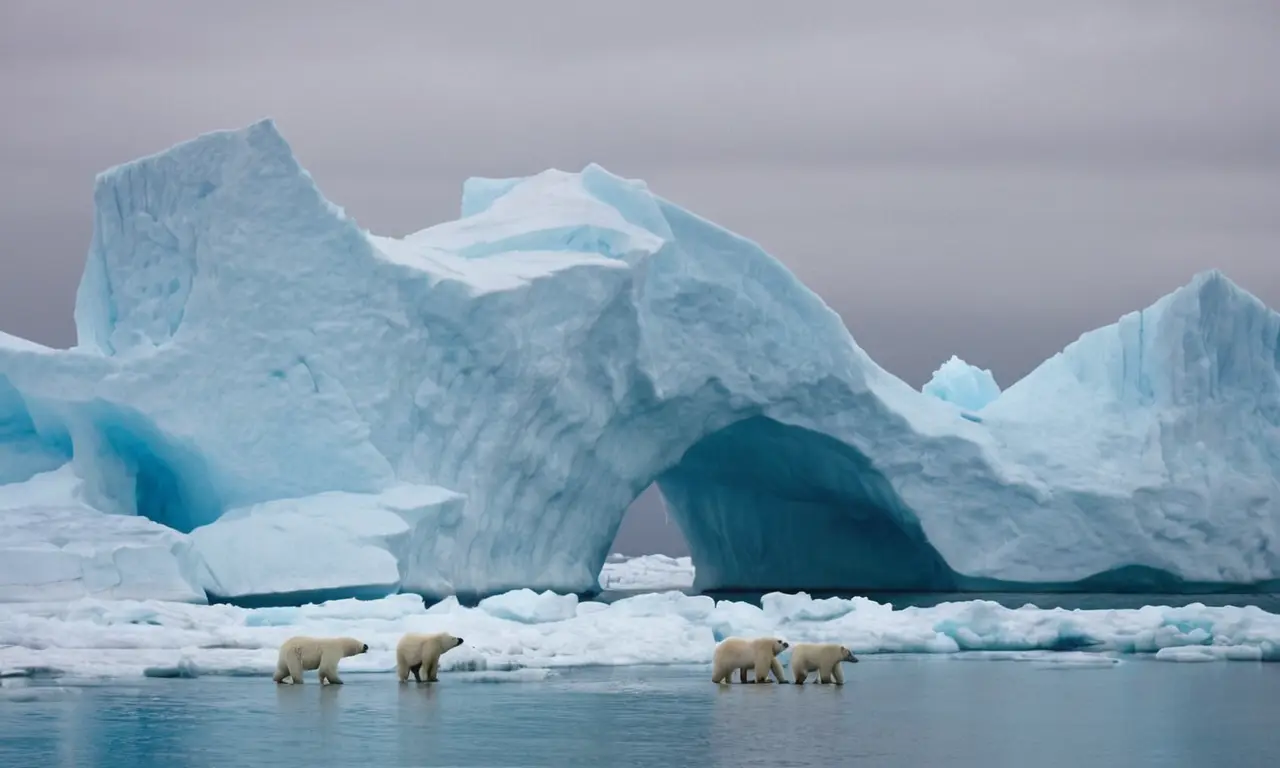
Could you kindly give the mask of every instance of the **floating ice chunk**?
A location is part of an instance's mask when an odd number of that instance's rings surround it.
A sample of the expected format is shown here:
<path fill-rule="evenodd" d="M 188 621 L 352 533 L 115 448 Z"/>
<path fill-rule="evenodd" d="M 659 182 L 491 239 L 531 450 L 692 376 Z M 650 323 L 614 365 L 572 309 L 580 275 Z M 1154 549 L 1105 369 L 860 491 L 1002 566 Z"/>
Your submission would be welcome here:
<path fill-rule="evenodd" d="M 600 587 L 605 590 L 627 591 L 681 589 L 692 588 L 695 570 L 690 557 L 674 557 L 658 554 L 629 557 L 613 554 L 605 562 L 599 577 Z"/>
<path fill-rule="evenodd" d="M 849 600 L 837 598 L 813 599 L 806 593 L 787 594 L 774 592 L 762 597 L 762 608 L 765 614 L 780 622 L 814 621 L 821 622 L 836 619 L 856 609 L 858 602 L 873 604 L 866 600 Z"/>
<path fill-rule="evenodd" d="M 578 599 L 576 595 L 558 595 L 547 590 L 540 594 L 528 589 L 522 589 L 487 598 L 481 601 L 477 607 L 495 617 L 523 623 L 536 624 L 563 621 L 576 616 L 578 608 Z"/>

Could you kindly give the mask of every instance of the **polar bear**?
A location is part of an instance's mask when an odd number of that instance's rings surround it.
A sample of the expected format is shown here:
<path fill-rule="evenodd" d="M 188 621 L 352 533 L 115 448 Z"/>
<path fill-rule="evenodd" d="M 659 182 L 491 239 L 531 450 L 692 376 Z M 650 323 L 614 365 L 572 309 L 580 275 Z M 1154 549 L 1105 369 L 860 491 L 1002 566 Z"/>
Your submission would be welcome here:
<path fill-rule="evenodd" d="M 321 638 L 302 636 L 295 636 L 286 640 L 280 647 L 276 671 L 273 677 L 274 682 L 281 683 L 288 677 L 290 684 L 304 684 L 303 674 L 305 670 L 317 670 L 320 683 L 343 684 L 337 673 L 338 663 L 343 658 L 362 654 L 368 651 L 368 645 L 352 637 Z"/>
<path fill-rule="evenodd" d="M 799 643 L 792 647 L 790 663 L 796 684 L 804 684 L 809 673 L 817 671 L 820 682 L 824 684 L 832 683 L 833 678 L 836 685 L 844 685 L 844 679 L 839 663 L 846 661 L 857 664 L 858 660 L 846 646 L 835 644 L 821 644 Z"/>
<path fill-rule="evenodd" d="M 400 682 L 405 683 L 411 671 L 416 682 L 423 682 L 419 672 L 425 667 L 427 682 L 438 682 L 439 659 L 445 652 L 463 644 L 463 638 L 453 636 L 447 633 L 407 633 L 399 641 L 396 648 L 397 672 Z"/>
<path fill-rule="evenodd" d="M 737 669 L 740 673 L 740 682 L 747 683 L 747 670 L 754 669 L 754 683 L 771 683 L 769 676 L 771 672 L 779 683 L 786 682 L 781 665 L 776 656 L 789 647 L 788 643 L 780 639 L 770 637 L 748 638 L 729 637 L 716 646 L 713 658 L 713 682 L 728 684 L 733 671 Z"/>

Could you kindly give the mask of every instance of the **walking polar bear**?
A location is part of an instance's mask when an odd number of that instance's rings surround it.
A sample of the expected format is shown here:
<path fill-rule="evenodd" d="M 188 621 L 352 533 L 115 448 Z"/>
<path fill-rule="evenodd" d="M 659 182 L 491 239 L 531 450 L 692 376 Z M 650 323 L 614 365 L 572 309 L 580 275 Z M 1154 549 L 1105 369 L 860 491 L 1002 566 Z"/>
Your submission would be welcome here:
<path fill-rule="evenodd" d="M 303 671 L 317 670 L 321 686 L 326 683 L 338 685 L 343 683 L 337 673 L 338 662 L 344 658 L 368 652 L 368 645 L 352 637 L 322 638 L 295 636 L 286 640 L 279 649 L 276 672 L 273 676 L 274 683 L 283 683 L 287 677 L 291 684 L 304 684 Z"/>
<path fill-rule="evenodd" d="M 407 633 L 399 641 L 396 648 L 397 675 L 401 683 L 407 682 L 408 675 L 412 672 L 416 682 L 423 682 L 420 671 L 425 671 L 427 682 L 438 682 L 439 659 L 445 652 L 463 644 L 463 638 L 453 636 L 447 633 Z"/>
<path fill-rule="evenodd" d="M 771 672 L 779 683 L 786 682 L 782 667 L 776 656 L 789 647 L 788 643 L 780 639 L 771 637 L 745 638 L 731 637 L 724 640 L 716 647 L 713 658 L 713 682 L 728 684 L 733 671 L 738 670 L 740 674 L 740 682 L 747 683 L 747 670 L 754 669 L 754 683 L 771 683 L 769 676 Z"/>
<path fill-rule="evenodd" d="M 843 673 L 840 668 L 840 663 L 845 661 L 858 664 L 858 660 L 847 647 L 836 644 L 821 644 L 799 643 L 792 646 L 790 662 L 795 684 L 804 684 L 809 673 L 817 671 L 820 683 L 827 684 L 834 680 L 836 685 L 844 685 Z"/>

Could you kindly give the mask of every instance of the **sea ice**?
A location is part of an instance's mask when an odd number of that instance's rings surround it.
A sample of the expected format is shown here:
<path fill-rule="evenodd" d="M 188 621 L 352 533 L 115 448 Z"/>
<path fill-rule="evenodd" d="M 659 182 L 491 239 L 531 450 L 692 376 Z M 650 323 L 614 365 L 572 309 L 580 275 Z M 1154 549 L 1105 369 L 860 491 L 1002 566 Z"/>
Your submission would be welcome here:
<path fill-rule="evenodd" d="M 465 637 L 465 644 L 442 659 L 445 671 L 494 672 L 590 665 L 709 664 L 716 642 L 728 635 L 775 634 L 791 642 L 839 642 L 859 654 L 949 654 L 960 660 L 1019 661 L 1054 667 L 1111 666 L 1138 653 L 1172 661 L 1280 661 L 1280 617 L 1252 607 L 1146 607 L 1134 610 L 1044 610 L 1029 606 L 1013 609 L 980 600 L 901 609 L 861 598 L 813 600 L 807 595 L 766 594 L 761 606 L 669 592 L 640 595 L 605 604 L 523 590 L 491 598 L 489 604 L 469 609 L 451 597 L 428 608 L 415 596 L 399 595 L 368 601 L 348 599 L 297 607 L 260 608 L 84 598 L 70 602 L 0 604 L 0 671 L 7 675 L 35 673 L 97 677 L 252 675 L 270 678 L 279 643 L 293 634 L 354 635 L 370 645 L 370 653 L 343 661 L 343 672 L 389 674 L 394 668 L 394 646 L 404 632 L 446 631 Z"/>
<path fill-rule="evenodd" d="M 493 616 L 516 622 L 534 624 L 562 621 L 572 618 L 577 614 L 578 600 L 575 595 L 558 595 L 549 591 L 539 594 L 527 589 L 523 589 L 486 598 L 478 603 L 478 608 Z"/>
<path fill-rule="evenodd" d="M 372 235 L 323 197 L 270 120 L 240 130 L 216 132 L 104 172 L 94 186 L 94 232 L 76 301 L 77 347 L 58 351 L 0 334 L 0 493 L 52 471 L 75 489 L 77 521 L 98 513 L 113 545 L 71 558 L 110 558 L 108 587 L 66 557 L 61 519 L 20 508 L 0 512 L 42 558 L 29 581 L 14 582 L 27 600 L 81 594 L 203 600 L 185 574 L 194 565 L 197 589 L 250 604 L 410 590 L 429 595 L 489 596 L 520 588 L 582 594 L 594 589 L 627 505 L 654 480 L 690 544 L 698 589 L 1131 589 L 1267 588 L 1280 583 L 1280 316 L 1217 272 L 1205 272 L 1151 306 L 1085 335 L 1002 393 L 958 359 L 944 365 L 933 389 L 965 407 L 917 391 L 876 365 L 823 302 L 761 248 L 595 165 L 516 179 L 472 179 L 464 185 L 462 217 L 398 239 Z M 407 487 L 427 496 L 394 510 L 385 499 Z M 948 642 L 970 643 L 968 624 Z M 177 532 L 168 540 L 144 519 Z"/>
<path fill-rule="evenodd" d="M 658 554 L 629 557 L 613 554 L 606 559 L 600 574 L 599 583 L 602 590 L 627 591 L 681 589 L 691 589 L 694 580 L 695 570 L 690 557 L 670 557 Z"/>

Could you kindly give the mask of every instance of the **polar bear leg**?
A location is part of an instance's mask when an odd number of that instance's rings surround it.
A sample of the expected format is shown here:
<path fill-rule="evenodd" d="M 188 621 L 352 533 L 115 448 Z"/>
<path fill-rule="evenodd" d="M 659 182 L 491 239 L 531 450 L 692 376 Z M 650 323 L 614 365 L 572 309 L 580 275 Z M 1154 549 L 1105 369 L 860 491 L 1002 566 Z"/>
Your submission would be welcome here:
<path fill-rule="evenodd" d="M 739 675 L 740 683 L 744 684 L 748 683 L 748 667 L 743 667 L 739 669 Z"/>
<path fill-rule="evenodd" d="M 301 650 L 293 650 L 286 654 L 285 662 L 288 674 L 292 684 L 304 684 L 303 674 L 302 655 Z"/>
<path fill-rule="evenodd" d="M 273 675 L 273 681 L 278 684 L 282 684 L 285 679 L 290 676 L 290 671 L 288 666 L 283 659 L 278 659 L 275 673 Z"/>
<path fill-rule="evenodd" d="M 327 681 L 331 684 L 339 685 L 343 683 L 337 672 L 338 661 L 341 657 L 337 651 L 324 650 L 322 653 L 319 666 L 319 675 L 321 684 Z"/>
<path fill-rule="evenodd" d="M 832 668 L 832 676 L 836 685 L 843 685 L 844 681 L 843 674 L 838 661 Z"/>
<path fill-rule="evenodd" d="M 824 667 L 818 670 L 820 680 L 822 684 L 829 684 L 832 682 L 830 669 Z"/>
<path fill-rule="evenodd" d="M 410 672 L 410 668 L 404 655 L 402 649 L 397 648 L 396 654 L 397 676 L 400 683 L 406 683 Z"/>
<path fill-rule="evenodd" d="M 807 678 L 807 671 L 793 663 L 792 666 L 793 675 L 795 684 L 800 685 L 804 684 Z"/>
<path fill-rule="evenodd" d="M 414 676 L 415 682 L 421 683 L 423 680 L 421 676 L 422 663 L 420 662 L 410 667 L 410 670 Z"/>
<path fill-rule="evenodd" d="M 439 660 L 440 659 L 436 658 L 432 659 L 426 670 L 427 678 L 427 682 L 432 682 L 430 683 L 438 682 Z"/>
<path fill-rule="evenodd" d="M 713 659 L 712 682 L 718 684 L 722 683 L 729 684 L 729 680 L 734 668 L 725 666 L 723 660 L 717 659 Z"/>
<path fill-rule="evenodd" d="M 767 654 L 762 654 L 757 657 L 754 667 L 754 678 L 756 684 L 769 683 L 773 682 L 769 677 L 771 670 L 771 661 Z"/>
<path fill-rule="evenodd" d="M 778 683 L 783 683 L 787 682 L 784 671 L 781 664 L 775 656 L 771 663 L 771 672 Z"/>

